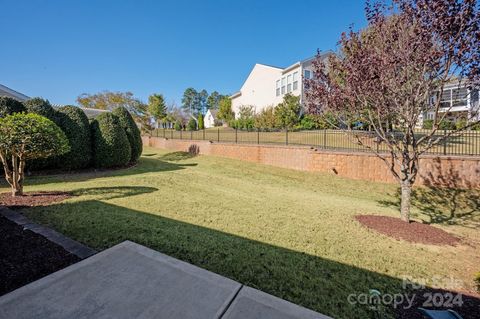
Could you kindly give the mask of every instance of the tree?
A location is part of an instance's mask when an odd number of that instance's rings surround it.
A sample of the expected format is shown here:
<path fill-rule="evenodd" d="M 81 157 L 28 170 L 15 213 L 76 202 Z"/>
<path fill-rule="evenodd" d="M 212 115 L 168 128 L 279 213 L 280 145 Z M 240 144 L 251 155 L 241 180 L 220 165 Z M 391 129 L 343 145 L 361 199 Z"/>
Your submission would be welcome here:
<path fill-rule="evenodd" d="M 193 131 L 197 130 L 197 123 L 196 121 L 192 116 L 188 122 L 187 128 L 189 131 Z"/>
<path fill-rule="evenodd" d="M 87 117 L 83 111 L 79 107 L 73 106 L 65 106 L 58 109 L 56 116 L 55 122 L 65 134 L 68 140 L 70 147 L 70 151 L 64 154 L 59 157 L 55 158 L 54 164 L 59 168 L 71 170 L 72 169 L 79 169 L 87 167 L 91 162 L 92 157 L 90 123 Z"/>
<path fill-rule="evenodd" d="M 449 0 L 439 1 L 417 0 L 395 0 L 392 5 L 377 3 L 367 6 L 368 27 L 360 32 L 350 31 L 342 35 L 340 42 L 342 57 L 330 56 L 327 66 L 318 56 L 314 64 L 314 79 L 306 81 L 306 96 L 309 113 L 318 114 L 330 110 L 343 125 L 338 125 L 362 145 L 376 154 L 388 167 L 401 188 L 401 219 L 408 222 L 410 218 L 411 191 L 417 176 L 420 156 L 449 137 L 456 135 L 478 123 L 477 113 L 471 114 L 466 125 L 451 131 L 444 136 L 436 134 L 441 124 L 446 118 L 451 108 L 442 106 L 440 98 L 447 84 L 456 83 L 460 86 L 478 87 L 480 83 L 480 15 L 476 0 Z M 364 135 L 346 126 L 354 117 L 365 116 L 372 129 L 376 140 L 386 146 L 388 153 L 380 153 L 369 143 L 365 142 Z M 419 117 L 429 111 L 433 115 L 432 131 L 419 135 L 415 130 Z"/>
<path fill-rule="evenodd" d="M 260 113 L 255 116 L 255 127 L 259 129 L 271 129 L 275 128 L 276 124 L 275 112 L 273 106 L 269 106 L 269 107 L 264 108 Z"/>
<path fill-rule="evenodd" d="M 37 97 L 35 97 L 24 102 L 24 104 L 25 108 L 28 113 L 34 113 L 45 117 L 51 120 L 54 120 L 56 115 L 55 109 L 52 106 L 48 100 Z"/>
<path fill-rule="evenodd" d="M 198 128 L 199 130 L 203 130 L 205 128 L 204 123 L 204 116 L 201 114 L 199 114 L 198 119 Z"/>
<path fill-rule="evenodd" d="M 8 97 L 4 96 L 0 96 L 0 118 L 12 114 L 16 113 L 25 112 L 26 110 L 23 104 L 15 99 Z"/>
<path fill-rule="evenodd" d="M 255 111 L 253 106 L 249 106 L 245 105 L 246 106 L 241 106 L 239 109 L 239 116 L 237 122 L 236 127 L 242 129 L 250 129 L 254 127 L 255 115 Z"/>
<path fill-rule="evenodd" d="M 219 109 L 219 103 L 221 99 L 225 97 L 217 92 L 218 91 L 214 91 L 208 96 L 207 103 L 207 109 L 215 109 L 215 110 Z"/>
<path fill-rule="evenodd" d="M 234 114 L 232 110 L 232 103 L 230 98 L 228 97 L 223 97 L 219 102 L 219 110 L 217 114 L 218 119 L 224 123 L 228 123 L 229 122 L 234 118 Z"/>
<path fill-rule="evenodd" d="M 77 97 L 77 102 L 81 107 L 109 110 L 111 111 L 119 107 L 124 107 L 135 117 L 144 117 L 148 116 L 147 111 L 147 105 L 137 98 L 135 98 L 133 92 L 115 92 L 106 91 L 94 94 L 90 94 L 84 93 Z"/>
<path fill-rule="evenodd" d="M 19 196 L 23 195 L 23 186 L 26 160 L 30 159 L 43 158 L 63 154 L 69 151 L 69 146 L 67 138 L 60 128 L 50 120 L 37 114 L 16 113 L 0 119 L 0 158 L 2 162 L 6 179 L 12 190 L 12 196 Z"/>
<path fill-rule="evenodd" d="M 294 96 L 290 94 L 286 94 L 283 99 L 283 100 L 275 109 L 275 113 L 276 123 L 278 127 L 283 128 L 291 128 L 299 123 L 300 114 L 301 108 L 300 101 L 298 96 Z"/>
<path fill-rule="evenodd" d="M 195 105 L 195 107 L 193 115 L 204 114 L 205 114 L 208 107 L 207 106 L 207 101 L 209 96 L 207 91 L 204 89 L 198 93 Z"/>
<path fill-rule="evenodd" d="M 182 99 L 182 108 L 185 112 L 189 112 L 190 114 L 194 114 L 197 101 L 198 101 L 198 92 L 193 88 L 187 88 L 184 93 Z"/>
<path fill-rule="evenodd" d="M 117 116 L 120 124 L 124 129 L 129 142 L 130 148 L 130 163 L 136 163 L 140 157 L 142 152 L 143 148 L 142 140 L 140 131 L 133 118 L 126 108 L 122 107 L 117 108 L 111 113 Z"/>
<path fill-rule="evenodd" d="M 91 122 L 93 151 L 93 162 L 95 167 L 100 168 L 106 168 L 124 166 L 130 162 L 131 158 L 131 149 L 129 141 L 125 131 L 120 122 L 119 118 L 115 115 L 111 113 L 102 113 Z"/>
<path fill-rule="evenodd" d="M 162 94 L 153 94 L 149 96 L 148 103 L 148 113 L 155 118 L 156 121 L 164 121 L 167 115 L 167 109 L 166 104 L 164 98 Z"/>

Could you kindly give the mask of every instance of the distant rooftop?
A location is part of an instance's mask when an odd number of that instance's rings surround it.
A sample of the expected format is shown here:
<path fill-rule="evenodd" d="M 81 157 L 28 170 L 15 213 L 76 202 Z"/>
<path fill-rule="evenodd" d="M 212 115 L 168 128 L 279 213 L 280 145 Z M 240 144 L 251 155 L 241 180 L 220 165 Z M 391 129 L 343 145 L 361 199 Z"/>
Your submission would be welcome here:
<path fill-rule="evenodd" d="M 13 98 L 21 102 L 25 101 L 29 99 L 29 97 L 21 93 L 9 88 L 8 87 L 1 84 L 0 85 L 0 96 L 5 96 Z"/>

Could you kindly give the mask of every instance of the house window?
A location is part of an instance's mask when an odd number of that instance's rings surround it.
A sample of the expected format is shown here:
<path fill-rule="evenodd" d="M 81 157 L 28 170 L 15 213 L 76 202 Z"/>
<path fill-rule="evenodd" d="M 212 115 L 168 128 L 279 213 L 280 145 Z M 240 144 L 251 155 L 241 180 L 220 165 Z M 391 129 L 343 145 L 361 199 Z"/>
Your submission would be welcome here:
<path fill-rule="evenodd" d="M 467 106 L 468 104 L 468 88 L 458 88 L 454 89 L 444 89 L 440 98 L 440 106 L 443 108 L 447 108 L 461 106 Z"/>
<path fill-rule="evenodd" d="M 276 96 L 279 96 L 280 94 L 280 80 L 277 80 L 276 83 Z"/>
<path fill-rule="evenodd" d="M 284 76 L 281 80 L 281 86 L 282 84 L 281 89 L 281 93 L 282 95 L 285 94 L 285 79 Z"/>
<path fill-rule="evenodd" d="M 298 72 L 294 72 L 293 75 L 293 90 L 297 90 L 298 88 Z"/>
<path fill-rule="evenodd" d="M 311 71 L 309 70 L 304 70 L 304 75 L 305 79 L 310 79 L 311 77 Z"/>
<path fill-rule="evenodd" d="M 287 78 L 287 93 L 290 93 L 292 90 L 292 83 L 291 85 L 292 79 L 292 75 L 288 75 Z"/>

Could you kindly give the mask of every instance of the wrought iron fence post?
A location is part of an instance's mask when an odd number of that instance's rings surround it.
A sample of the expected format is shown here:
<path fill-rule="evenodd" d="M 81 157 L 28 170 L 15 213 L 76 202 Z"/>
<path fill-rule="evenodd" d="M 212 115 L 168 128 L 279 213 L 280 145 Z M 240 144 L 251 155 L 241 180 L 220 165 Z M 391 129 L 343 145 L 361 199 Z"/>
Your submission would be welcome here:
<path fill-rule="evenodd" d="M 173 129 L 169 132 L 171 132 L 171 139 L 173 139 Z"/>
<path fill-rule="evenodd" d="M 447 153 L 447 141 L 446 134 L 447 136 L 447 131 L 448 130 L 444 129 L 444 137 L 443 150 L 443 154 L 446 155 Z"/>
<path fill-rule="evenodd" d="M 286 133 L 286 137 L 285 142 L 287 146 L 288 144 L 288 129 L 287 127 L 285 131 Z"/>
<path fill-rule="evenodd" d="M 238 143 L 238 128 L 235 128 L 235 143 Z"/>
<path fill-rule="evenodd" d="M 220 142 L 220 130 L 218 127 L 217 132 L 217 142 Z"/>
<path fill-rule="evenodd" d="M 180 131 L 180 139 L 184 139 L 182 137 L 183 134 L 181 129 Z"/>
<path fill-rule="evenodd" d="M 205 140 L 205 127 L 203 130 L 203 140 Z"/>
<path fill-rule="evenodd" d="M 257 128 L 257 144 L 260 144 L 260 128 Z"/>

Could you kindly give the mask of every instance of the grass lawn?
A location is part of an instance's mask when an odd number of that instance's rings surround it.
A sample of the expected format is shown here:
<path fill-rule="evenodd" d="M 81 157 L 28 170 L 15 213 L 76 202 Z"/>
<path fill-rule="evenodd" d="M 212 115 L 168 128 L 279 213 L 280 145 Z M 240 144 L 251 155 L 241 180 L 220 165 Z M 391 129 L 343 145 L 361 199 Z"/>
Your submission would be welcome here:
<path fill-rule="evenodd" d="M 416 214 L 416 218 L 438 222 L 437 226 L 462 237 L 464 242 L 459 246 L 430 246 L 398 241 L 365 229 L 352 217 L 356 214 L 375 214 L 398 216 L 394 201 L 395 185 L 349 180 L 329 175 L 300 172 L 215 157 L 202 156 L 191 158 L 183 153 L 172 153 L 146 148 L 138 166 L 124 170 L 60 176 L 32 177 L 27 180 L 26 191 L 51 190 L 71 191 L 77 196 L 48 207 L 39 207 L 22 210 L 26 215 L 96 249 L 104 249 L 128 239 L 296 303 L 337 318 L 367 318 L 373 316 L 367 306 L 351 305 L 347 302 L 348 295 L 354 293 L 368 293 L 369 289 L 377 289 L 383 293 L 401 292 L 403 276 L 430 280 L 434 276 L 462 280 L 461 289 L 472 289 L 474 273 L 480 270 L 478 211 L 466 211 L 472 206 L 466 203 L 463 218 L 451 217 L 434 218 L 442 211 L 448 212 L 450 200 L 445 201 L 445 207 L 431 207 L 427 215 Z M 471 198 L 472 194 L 467 192 L 455 198 Z M 9 191 L 3 183 L 0 192 Z"/>

